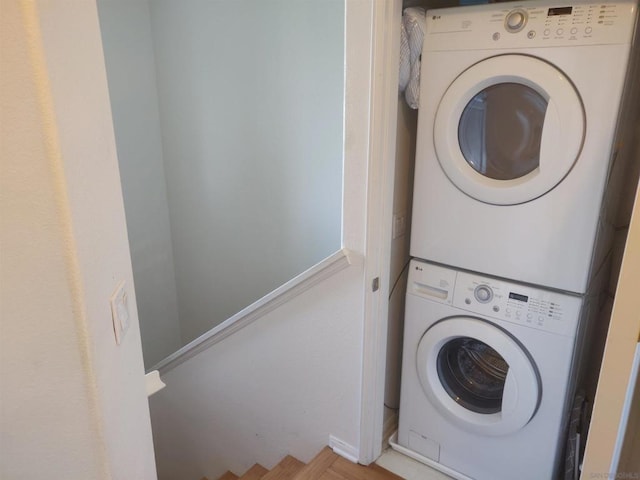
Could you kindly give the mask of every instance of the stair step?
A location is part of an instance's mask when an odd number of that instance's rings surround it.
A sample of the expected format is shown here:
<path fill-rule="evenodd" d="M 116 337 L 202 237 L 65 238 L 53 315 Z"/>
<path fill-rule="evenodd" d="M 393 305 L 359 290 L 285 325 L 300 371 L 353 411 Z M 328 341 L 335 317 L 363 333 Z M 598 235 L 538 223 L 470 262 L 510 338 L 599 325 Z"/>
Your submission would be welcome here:
<path fill-rule="evenodd" d="M 226 471 L 221 477 L 220 476 L 218 480 L 237 480 L 239 477 L 231 472 L 230 471 Z M 206 477 L 205 479 L 202 480 L 206 480 Z"/>
<path fill-rule="evenodd" d="M 260 480 L 269 472 L 266 468 L 259 464 L 254 464 L 250 469 L 241 476 L 239 480 Z"/>
<path fill-rule="evenodd" d="M 328 471 L 323 472 L 319 478 L 318 480 L 348 480 L 342 476 L 336 473 L 331 470 L 326 470 Z"/>
<path fill-rule="evenodd" d="M 240 477 L 228 471 L 217 480 L 403 480 L 402 478 L 375 464 L 365 466 L 353 463 L 334 453 L 329 447 L 324 447 L 307 465 L 293 457 L 288 455 L 269 471 L 259 464 L 255 464 Z M 207 480 L 204 476 L 201 480 Z"/>
<path fill-rule="evenodd" d="M 294 480 L 320 480 L 327 469 L 337 460 L 338 456 L 329 447 L 325 447 L 306 465 L 298 472 L 294 478 Z"/>
<path fill-rule="evenodd" d="M 270 472 L 263 476 L 261 480 L 290 480 L 304 467 L 304 463 L 289 455 L 285 456 Z"/>
<path fill-rule="evenodd" d="M 402 480 L 402 478 L 377 465 L 373 464 L 366 466 L 355 464 L 341 457 L 335 460 L 328 471 L 335 473 L 347 480 Z"/>

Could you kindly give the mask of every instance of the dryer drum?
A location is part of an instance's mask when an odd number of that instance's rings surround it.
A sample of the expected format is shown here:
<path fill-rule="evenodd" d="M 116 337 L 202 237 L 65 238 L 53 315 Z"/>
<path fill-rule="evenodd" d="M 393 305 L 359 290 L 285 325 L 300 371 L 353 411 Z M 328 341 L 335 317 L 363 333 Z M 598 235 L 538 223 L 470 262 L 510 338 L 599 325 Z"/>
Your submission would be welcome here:
<path fill-rule="evenodd" d="M 460 405 L 476 413 L 489 414 L 497 413 L 501 411 L 504 386 L 509 367 L 506 361 L 492 348 L 479 340 L 467 337 L 458 337 L 448 342 L 440 349 L 437 359 L 437 369 L 439 378 L 446 392 Z"/>

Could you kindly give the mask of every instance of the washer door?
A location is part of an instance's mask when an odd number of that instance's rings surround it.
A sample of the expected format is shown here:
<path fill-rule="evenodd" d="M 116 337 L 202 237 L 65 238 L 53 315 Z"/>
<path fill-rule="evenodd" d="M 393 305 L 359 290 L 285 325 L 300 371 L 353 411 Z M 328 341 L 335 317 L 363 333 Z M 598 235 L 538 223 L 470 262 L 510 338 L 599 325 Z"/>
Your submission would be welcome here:
<path fill-rule="evenodd" d="M 585 116 L 582 102 L 573 85 L 563 73 L 545 61 L 526 55 L 501 55 L 484 60 L 470 67 L 455 79 L 443 96 L 435 116 L 434 139 L 437 157 L 446 175 L 461 191 L 482 202 L 499 205 L 510 205 L 524 203 L 547 193 L 563 180 L 577 160 L 583 144 L 585 132 Z"/>
<path fill-rule="evenodd" d="M 507 332 L 487 321 L 471 317 L 452 317 L 439 321 L 426 331 L 419 343 L 417 353 L 417 371 L 424 392 L 435 407 L 451 422 L 468 431 L 485 435 L 504 435 L 517 431 L 526 425 L 534 415 L 540 402 L 541 388 L 538 372 L 524 347 Z"/>

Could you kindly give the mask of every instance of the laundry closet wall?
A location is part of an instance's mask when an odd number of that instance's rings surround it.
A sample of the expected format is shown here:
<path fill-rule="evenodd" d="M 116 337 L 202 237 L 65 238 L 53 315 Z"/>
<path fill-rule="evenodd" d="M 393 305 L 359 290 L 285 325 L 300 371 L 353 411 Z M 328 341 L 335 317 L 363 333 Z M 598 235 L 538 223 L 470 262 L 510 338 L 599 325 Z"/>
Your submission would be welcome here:
<path fill-rule="evenodd" d="M 264 1 L 152 0 L 117 1 L 101 0 L 101 18 L 134 268 L 147 368 L 171 353 L 179 346 L 184 345 L 340 248 L 341 234 L 344 26 L 344 2 L 337 0 L 326 2 Z"/>
<path fill-rule="evenodd" d="M 400 92 L 398 98 L 393 210 L 394 221 L 404 224 L 404 228 L 394 228 L 394 234 L 391 243 L 389 289 L 393 289 L 389 298 L 388 329 L 385 388 L 385 430 L 390 434 L 394 428 L 393 412 L 397 411 L 399 405 L 404 309 L 407 279 L 407 270 L 403 269 L 409 261 L 409 242 L 411 226 L 412 203 L 416 140 L 417 142 L 417 111 L 410 108 L 405 100 L 404 92 Z M 450 7 L 458 4 L 457 0 L 403 0 L 403 8 L 420 7 L 425 9 Z"/>

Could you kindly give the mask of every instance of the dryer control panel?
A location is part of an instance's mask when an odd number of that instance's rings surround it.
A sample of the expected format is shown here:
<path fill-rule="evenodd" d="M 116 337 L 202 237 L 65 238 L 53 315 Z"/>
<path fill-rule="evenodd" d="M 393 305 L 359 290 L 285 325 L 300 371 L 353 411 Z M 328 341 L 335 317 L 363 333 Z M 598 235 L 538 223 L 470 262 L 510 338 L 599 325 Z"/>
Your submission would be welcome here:
<path fill-rule="evenodd" d="M 515 2 L 431 10 L 427 11 L 427 21 L 424 50 L 466 50 L 606 44 L 630 44 L 635 21 L 637 6 L 634 1 L 603 2 L 597 3 L 538 0 L 538 1 Z"/>
<path fill-rule="evenodd" d="M 411 260 L 407 293 L 419 296 L 440 303 L 448 304 L 475 315 L 497 319 L 563 335 L 571 336 L 575 335 L 583 299 L 579 296 L 557 292 L 468 272 L 460 271 L 416 260 Z"/>

